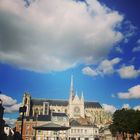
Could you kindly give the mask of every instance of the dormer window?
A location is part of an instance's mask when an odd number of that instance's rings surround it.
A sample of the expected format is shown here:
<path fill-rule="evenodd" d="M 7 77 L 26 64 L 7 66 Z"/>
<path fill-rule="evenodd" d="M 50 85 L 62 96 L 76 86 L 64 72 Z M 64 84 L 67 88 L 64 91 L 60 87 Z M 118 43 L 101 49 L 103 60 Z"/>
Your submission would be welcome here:
<path fill-rule="evenodd" d="M 43 102 L 43 115 L 48 115 L 49 113 L 49 103 L 47 102 Z"/>

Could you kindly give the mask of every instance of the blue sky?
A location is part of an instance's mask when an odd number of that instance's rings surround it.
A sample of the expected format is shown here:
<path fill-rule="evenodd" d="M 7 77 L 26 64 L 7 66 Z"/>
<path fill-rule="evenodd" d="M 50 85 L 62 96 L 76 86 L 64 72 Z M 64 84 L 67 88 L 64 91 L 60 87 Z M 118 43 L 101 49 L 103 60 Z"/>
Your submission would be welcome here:
<path fill-rule="evenodd" d="M 112 112 L 123 107 L 128 107 L 136 109 L 140 109 L 140 58 L 140 21 L 138 16 L 140 3 L 139 0 L 99 0 L 101 1 L 93 0 L 82 1 L 66 0 L 56 0 L 48 1 L 42 0 L 28 1 L 31 4 L 27 5 L 27 1 L 20 0 L 1 0 L 0 5 L 0 92 L 1 90 L 0 98 L 2 98 L 5 109 L 5 117 L 8 123 L 9 118 L 15 119 L 18 114 L 17 112 L 23 97 L 24 92 L 29 92 L 33 98 L 69 99 L 70 79 L 72 74 L 74 77 L 74 89 L 80 97 L 83 91 L 85 100 L 100 102 L 107 112 Z"/>

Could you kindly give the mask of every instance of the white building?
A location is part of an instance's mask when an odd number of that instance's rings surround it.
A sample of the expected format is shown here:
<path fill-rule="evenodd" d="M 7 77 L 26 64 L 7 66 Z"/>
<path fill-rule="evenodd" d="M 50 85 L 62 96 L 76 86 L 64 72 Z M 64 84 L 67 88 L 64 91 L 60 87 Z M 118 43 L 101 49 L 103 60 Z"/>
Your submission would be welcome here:
<path fill-rule="evenodd" d="M 13 136 L 14 134 L 14 132 L 12 128 L 7 125 L 5 125 L 4 128 L 4 133 L 8 136 Z"/>
<path fill-rule="evenodd" d="M 99 128 L 96 126 L 92 124 L 87 124 L 83 122 L 80 123 L 79 121 L 75 120 L 71 120 L 70 124 L 71 128 L 69 131 L 69 138 L 72 140 L 94 140 L 94 139 L 99 137 Z"/>

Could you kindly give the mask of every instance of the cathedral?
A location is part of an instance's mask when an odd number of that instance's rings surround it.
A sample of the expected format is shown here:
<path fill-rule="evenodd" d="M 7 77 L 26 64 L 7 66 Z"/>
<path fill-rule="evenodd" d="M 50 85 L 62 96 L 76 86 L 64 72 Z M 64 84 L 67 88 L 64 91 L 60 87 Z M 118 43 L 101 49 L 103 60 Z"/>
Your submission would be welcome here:
<path fill-rule="evenodd" d="M 95 137 L 99 136 L 99 128 L 103 127 L 107 124 L 111 122 L 111 115 L 105 112 L 100 103 L 99 102 L 87 101 L 84 98 L 84 94 L 82 93 L 80 98 L 76 93 L 75 95 L 73 76 L 71 76 L 70 86 L 69 99 L 67 100 L 53 99 L 41 98 L 43 99 L 37 98 L 32 98 L 30 94 L 26 93 L 24 94 L 22 104 L 27 107 L 26 108 L 23 129 L 23 139 L 26 140 L 32 140 L 34 136 L 39 140 L 54 140 L 52 136 L 56 137 L 56 132 L 52 134 L 52 132 L 48 132 L 47 130 L 47 134 L 45 131 L 37 130 L 37 134 L 35 129 L 41 129 L 45 127 L 52 126 L 58 126 L 58 125 L 71 128 L 67 131 L 63 132 L 57 132 L 59 136 L 59 138 L 63 139 L 76 140 L 94 140 Z M 16 130 L 20 132 L 21 128 L 21 115 L 17 118 L 16 125 Z"/>
<path fill-rule="evenodd" d="M 110 121 L 111 121 L 111 119 L 110 114 L 106 113 L 99 102 L 97 102 L 85 101 L 83 93 L 82 92 L 81 97 L 78 97 L 77 93 L 75 96 L 74 87 L 73 76 L 71 76 L 70 87 L 69 99 L 67 100 L 61 100 L 53 99 L 55 100 L 48 99 L 44 99 L 46 98 L 40 99 L 32 98 L 30 94 L 26 93 L 24 94 L 23 101 L 23 105 L 24 103 L 27 109 L 26 114 L 26 116 L 45 115 L 49 114 L 49 110 L 53 112 L 60 113 L 65 113 L 67 114 L 69 118 L 78 119 L 78 118 L 87 119 L 92 123 L 94 123 L 97 125 L 104 124 Z"/>

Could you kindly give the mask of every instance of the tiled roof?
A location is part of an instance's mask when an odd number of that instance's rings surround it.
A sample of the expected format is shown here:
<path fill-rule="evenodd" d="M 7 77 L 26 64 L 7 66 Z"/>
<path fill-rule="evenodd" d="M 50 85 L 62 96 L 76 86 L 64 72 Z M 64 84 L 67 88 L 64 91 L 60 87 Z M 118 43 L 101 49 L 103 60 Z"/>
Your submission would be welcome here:
<path fill-rule="evenodd" d="M 88 101 L 84 103 L 85 107 L 88 108 L 92 107 L 97 108 L 102 108 L 102 107 L 99 102 L 88 102 Z"/>
<path fill-rule="evenodd" d="M 73 120 L 70 121 L 70 126 L 81 126 L 81 125 L 78 121 L 73 119 Z"/>
<path fill-rule="evenodd" d="M 48 105 L 57 106 L 68 106 L 68 101 L 66 100 L 55 100 L 51 99 L 53 100 L 47 99 L 32 99 L 31 101 L 32 105 L 43 105 L 43 102 L 47 102 L 50 104 Z M 102 107 L 99 102 L 91 102 L 85 101 L 85 107 L 88 108 L 92 107 L 95 108 L 102 108 Z"/>
<path fill-rule="evenodd" d="M 49 115 L 39 115 L 37 119 L 39 121 L 51 121 L 51 116 Z"/>
<path fill-rule="evenodd" d="M 96 128 L 97 126 L 93 124 L 88 122 L 86 119 L 87 118 L 79 118 L 82 120 L 76 119 L 70 119 L 70 126 L 73 127 L 77 127 L 75 126 L 81 127 L 85 126 L 88 127 L 92 127 Z"/>
<path fill-rule="evenodd" d="M 44 125 L 33 127 L 34 129 L 41 130 L 66 130 L 70 129 L 70 127 L 64 126 L 57 124 L 50 122 L 52 123 L 48 123 Z"/>
<path fill-rule="evenodd" d="M 33 105 L 42 105 L 44 101 L 45 102 L 48 102 L 49 104 L 50 105 L 56 106 L 54 105 L 61 106 L 67 106 L 68 105 L 68 101 L 64 100 L 57 100 L 43 99 L 32 99 L 31 102 Z"/>
<path fill-rule="evenodd" d="M 27 120 L 25 121 L 30 121 L 31 118 L 33 121 L 51 121 L 51 116 L 49 115 L 38 115 L 37 117 L 35 116 L 27 116 L 23 117 Z M 19 121 L 21 121 L 21 116 L 16 119 Z"/>
<path fill-rule="evenodd" d="M 56 116 L 65 117 L 69 117 L 65 114 L 67 113 L 58 113 L 54 112 L 53 111 L 52 116 Z"/>

